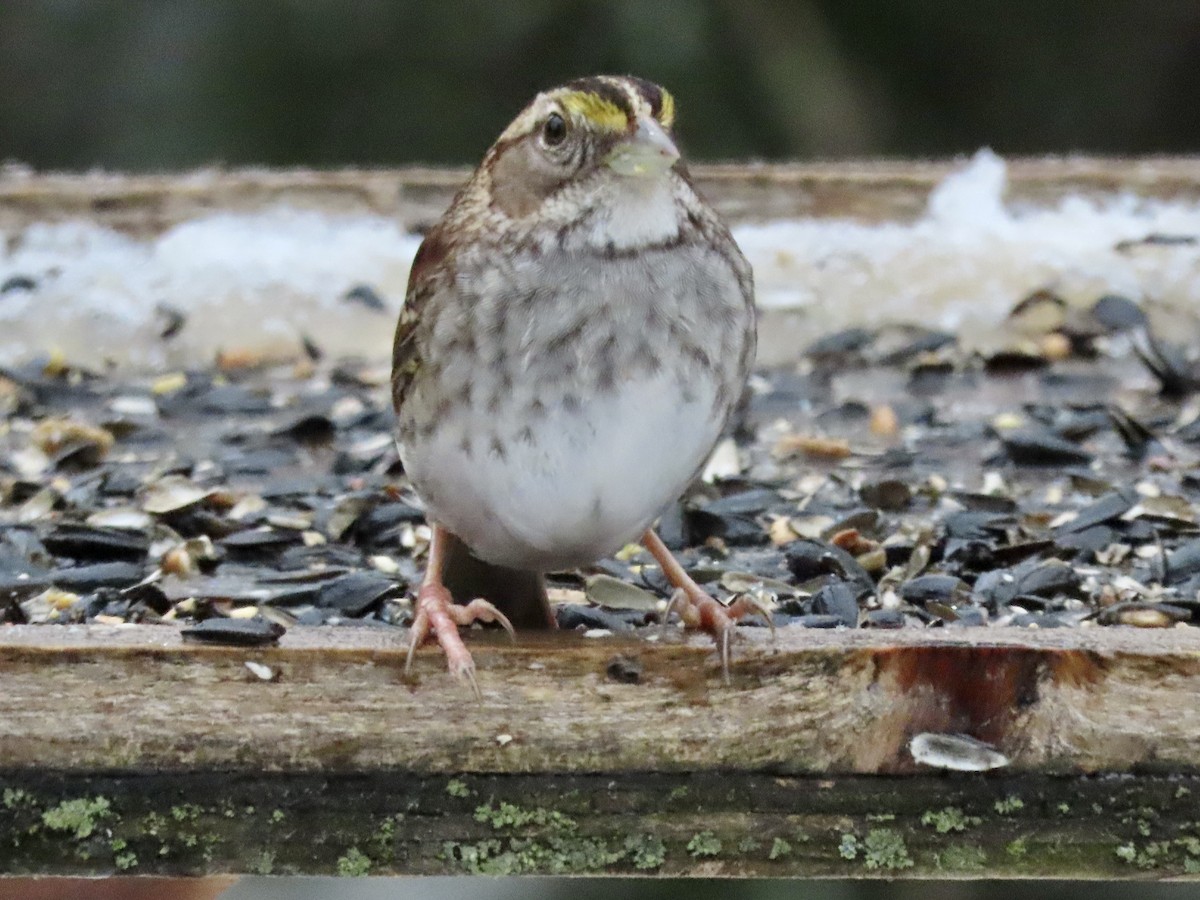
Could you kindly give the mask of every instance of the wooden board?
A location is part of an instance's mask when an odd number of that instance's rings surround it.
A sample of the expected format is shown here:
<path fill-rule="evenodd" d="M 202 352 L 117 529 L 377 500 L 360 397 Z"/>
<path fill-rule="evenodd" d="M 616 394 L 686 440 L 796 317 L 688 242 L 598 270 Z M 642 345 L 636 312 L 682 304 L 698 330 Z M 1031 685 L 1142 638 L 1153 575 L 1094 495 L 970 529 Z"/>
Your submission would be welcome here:
<path fill-rule="evenodd" d="M 953 629 L 892 632 L 783 630 L 773 646 L 762 629 L 742 629 L 732 686 L 723 686 L 706 640 L 669 635 L 661 641 L 552 635 L 523 638 L 513 647 L 492 633 L 471 635 L 484 698 L 480 703 L 445 673 L 435 652 L 421 652 L 411 681 L 403 676 L 402 632 L 344 628 L 293 629 L 277 648 L 245 649 L 186 645 L 171 627 L 22 626 L 0 630 L 0 761 L 0 870 L 11 872 L 135 871 L 168 874 L 211 872 L 644 872 L 648 874 L 894 875 L 923 874 L 1183 875 L 1200 866 L 1197 761 L 1200 742 L 1200 633 L 1190 629 Z M 918 732 L 967 733 L 996 745 L 1011 762 L 987 774 L 942 773 L 914 763 L 907 742 Z M 615 683 L 605 673 L 617 654 L 641 668 L 639 684 Z M 275 680 L 264 681 L 245 664 L 268 666 Z"/>
<path fill-rule="evenodd" d="M 408 228 L 419 228 L 436 220 L 468 174 L 468 169 L 409 168 L 390 170 L 203 170 L 186 175 L 35 174 L 16 168 L 0 169 L 0 233 L 15 234 L 31 222 L 81 218 L 137 236 L 151 236 L 189 219 L 215 211 L 244 212 L 280 205 L 333 212 L 393 215 Z M 930 162 L 890 161 L 776 164 L 694 165 L 696 184 L 730 222 L 762 221 L 795 216 L 846 217 L 861 221 L 910 220 L 923 213 L 930 191 L 948 174 L 964 165 L 964 160 Z M 1072 157 L 1015 159 L 1008 162 L 1009 201 L 1048 204 L 1072 193 L 1094 196 L 1123 191 L 1143 197 L 1200 199 L 1200 159 L 1183 157 L 1125 159 Z"/>
<path fill-rule="evenodd" d="M 277 648 L 245 649 L 187 644 L 168 626 L 17 626 L 0 629 L 0 658 L 5 688 L 0 701 L 0 756 L 8 767 L 44 765 L 84 772 L 106 767 L 189 768 L 243 766 L 259 771 L 330 771 L 396 767 L 427 774 L 761 769 L 792 774 L 916 772 L 906 744 L 915 732 L 966 733 L 995 745 L 1012 759 L 1009 770 L 1062 773 L 1191 767 L 1199 761 L 1200 630 L 1068 629 L 1042 631 L 1007 628 L 837 632 L 787 628 L 773 647 L 764 629 L 741 628 L 732 686 L 723 686 L 709 642 L 702 637 L 653 643 L 631 638 L 523 634 L 515 647 L 491 631 L 472 640 L 484 701 L 478 702 L 446 673 L 435 648 L 420 652 L 411 682 L 403 674 L 404 631 L 346 628 L 293 629 Z M 637 662 L 640 684 L 616 684 L 605 672 L 617 655 Z M 265 683 L 244 664 L 249 660 L 270 667 L 276 680 Z"/>

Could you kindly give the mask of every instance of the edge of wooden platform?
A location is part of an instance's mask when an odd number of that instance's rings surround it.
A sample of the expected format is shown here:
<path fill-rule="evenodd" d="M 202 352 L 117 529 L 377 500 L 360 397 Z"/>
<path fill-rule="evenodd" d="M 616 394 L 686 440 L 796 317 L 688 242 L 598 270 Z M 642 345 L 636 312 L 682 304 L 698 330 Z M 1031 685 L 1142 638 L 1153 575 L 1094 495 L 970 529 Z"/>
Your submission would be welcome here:
<path fill-rule="evenodd" d="M 918 772 L 908 746 L 915 733 L 964 733 L 994 745 L 1011 760 L 1009 770 L 1054 773 L 1200 769 L 1200 633 L 1193 629 L 1145 630 L 1108 627 L 1037 631 L 1003 628 L 828 632 L 785 627 L 773 644 L 763 628 L 740 628 L 732 684 L 722 685 L 712 648 L 705 638 L 582 637 L 571 634 L 523 634 L 514 646 L 493 632 L 471 635 L 483 698 L 480 702 L 449 675 L 434 648 L 420 652 L 411 679 L 403 674 L 405 631 L 346 628 L 293 628 L 276 648 L 213 647 L 184 642 L 174 627 L 14 626 L 0 630 L 0 666 L 6 687 L 0 700 L 0 756 L 7 767 L 40 766 L 48 759 L 67 770 L 241 768 L 259 771 L 360 771 L 395 768 L 427 773 L 763 770 L 794 774 Z M 640 672 L 638 684 L 618 683 L 608 672 L 618 657 Z M 266 667 L 266 682 L 247 663 Z"/>
<path fill-rule="evenodd" d="M 217 211 L 228 213 L 249 212 L 281 205 L 336 213 L 386 215 L 413 229 L 426 226 L 439 216 L 470 171 L 463 168 L 408 167 L 393 169 L 206 169 L 172 174 L 40 173 L 12 166 L 0 170 L 0 232 L 14 234 L 31 223 L 83 219 L 136 236 L 152 236 L 184 221 Z M 691 168 L 698 187 L 730 221 L 763 221 L 793 217 L 843 217 L 862 221 L 911 220 L 924 212 L 931 190 L 949 174 L 966 166 L 967 159 L 930 161 L 875 160 L 830 162 L 697 164 Z M 1050 204 L 1072 193 L 1095 196 L 1124 192 L 1147 198 L 1200 198 L 1200 157 L 1115 158 L 1074 156 L 1008 159 L 1008 196 L 1011 201 Z"/>
<path fill-rule="evenodd" d="M 515 647 L 480 632 L 470 635 L 484 697 L 480 703 L 446 675 L 435 651 L 421 652 L 414 683 L 402 676 L 404 631 L 348 628 L 293 629 L 275 649 L 187 645 L 168 627 L 22 626 L 0 629 L 0 873 L 282 874 L 612 874 L 822 877 L 1189 877 L 1200 873 L 1199 746 L 1200 637 L 1192 628 L 1152 632 L 1118 628 L 817 632 L 788 627 L 773 647 L 761 629 L 741 629 L 733 685 L 724 687 L 704 639 L 585 638 L 568 634 L 524 635 Z M 989 772 L 948 772 L 916 766 L 906 742 L 919 731 L 964 732 L 994 743 L 1012 762 Z M 615 684 L 605 672 L 618 653 L 641 668 L 640 684 Z M 266 668 L 276 680 L 264 682 L 246 663 Z"/>

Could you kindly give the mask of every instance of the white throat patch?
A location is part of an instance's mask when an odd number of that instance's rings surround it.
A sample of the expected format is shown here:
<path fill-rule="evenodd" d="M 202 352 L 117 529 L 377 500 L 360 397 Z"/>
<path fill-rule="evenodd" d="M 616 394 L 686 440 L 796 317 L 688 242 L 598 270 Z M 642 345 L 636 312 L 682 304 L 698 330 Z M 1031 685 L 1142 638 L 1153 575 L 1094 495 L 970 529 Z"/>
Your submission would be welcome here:
<path fill-rule="evenodd" d="M 673 194 L 673 179 L 669 177 L 649 179 L 618 177 L 607 188 L 608 196 L 594 216 L 588 239 L 591 245 L 598 248 L 612 247 L 622 250 L 645 245 L 662 243 L 676 237 L 679 231 L 678 213 Z"/>

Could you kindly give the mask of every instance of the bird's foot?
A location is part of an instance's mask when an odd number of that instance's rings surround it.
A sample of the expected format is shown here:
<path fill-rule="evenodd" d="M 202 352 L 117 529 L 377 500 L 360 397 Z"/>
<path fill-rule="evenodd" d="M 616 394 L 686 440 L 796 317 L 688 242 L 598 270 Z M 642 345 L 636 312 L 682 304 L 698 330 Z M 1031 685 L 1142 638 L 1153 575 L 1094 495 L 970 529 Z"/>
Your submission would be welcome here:
<path fill-rule="evenodd" d="M 761 602 L 748 595 L 740 595 L 728 606 L 723 605 L 702 589 L 686 571 L 654 531 L 650 529 L 643 534 L 642 543 L 656 560 L 670 583 L 676 587 L 663 618 L 664 624 L 672 611 L 677 609 L 685 626 L 700 629 L 712 635 L 717 643 L 725 683 L 730 684 L 731 639 L 737 622 L 751 614 L 763 619 L 771 629 L 772 640 L 775 636 L 775 627 L 771 613 Z"/>
<path fill-rule="evenodd" d="M 677 611 L 685 627 L 698 629 L 712 635 L 716 642 L 721 663 L 723 678 L 726 684 L 730 683 L 731 642 L 737 622 L 749 616 L 761 618 L 770 627 L 772 640 L 775 636 L 775 626 L 771 613 L 763 603 L 748 595 L 740 595 L 727 606 L 721 603 L 697 586 L 678 588 L 673 594 L 664 614 L 664 623 L 668 620 L 672 611 Z"/>
<path fill-rule="evenodd" d="M 476 697 L 483 699 L 476 680 L 474 662 L 457 629 L 477 621 L 499 623 L 515 641 L 515 632 L 507 617 L 485 599 L 475 599 L 464 606 L 455 604 L 449 591 L 441 583 L 426 583 L 419 587 L 405 668 L 406 674 L 410 671 L 416 649 L 432 637 L 437 641 L 446 657 L 448 668 L 452 675 L 469 685 Z"/>

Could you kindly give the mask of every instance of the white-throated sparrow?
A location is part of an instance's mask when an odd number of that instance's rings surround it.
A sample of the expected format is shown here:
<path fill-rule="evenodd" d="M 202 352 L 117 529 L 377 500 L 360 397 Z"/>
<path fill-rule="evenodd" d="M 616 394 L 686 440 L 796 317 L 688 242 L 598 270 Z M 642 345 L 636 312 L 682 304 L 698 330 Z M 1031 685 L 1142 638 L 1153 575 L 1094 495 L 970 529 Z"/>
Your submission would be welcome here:
<path fill-rule="evenodd" d="M 446 654 L 451 671 L 475 685 L 473 662 L 456 629 L 475 620 L 553 627 L 541 573 L 590 563 L 640 538 L 678 590 L 673 604 L 687 624 L 704 628 L 717 638 L 723 667 L 728 670 L 729 638 L 737 618 L 759 608 L 745 602 L 724 608 L 691 580 L 649 526 L 700 471 L 738 400 L 755 357 L 755 316 L 751 269 L 724 224 L 694 190 L 672 136 L 674 100 L 663 88 L 634 77 L 583 78 L 537 96 L 504 131 L 417 252 L 395 337 L 392 381 L 401 459 L 434 527 L 426 574 L 418 594 L 409 655 L 433 633 Z"/>

